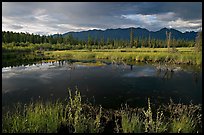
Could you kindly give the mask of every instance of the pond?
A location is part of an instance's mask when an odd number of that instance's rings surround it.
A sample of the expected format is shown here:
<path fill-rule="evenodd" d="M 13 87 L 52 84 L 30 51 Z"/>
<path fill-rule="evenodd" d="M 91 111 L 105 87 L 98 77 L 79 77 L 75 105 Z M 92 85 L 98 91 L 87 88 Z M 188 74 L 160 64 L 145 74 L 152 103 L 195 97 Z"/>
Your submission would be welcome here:
<path fill-rule="evenodd" d="M 59 99 L 64 100 L 68 95 L 68 87 L 73 91 L 77 88 L 81 93 L 82 98 L 84 102 L 89 102 L 96 105 L 101 105 L 106 108 L 119 108 L 123 104 L 127 103 L 130 107 L 142 107 L 147 106 L 147 98 L 149 97 L 154 104 L 169 103 L 170 98 L 176 103 L 183 103 L 188 104 L 192 102 L 194 104 L 202 104 L 202 70 L 196 71 L 191 68 L 186 69 L 178 68 L 178 70 L 171 71 L 163 70 L 158 70 L 155 66 L 148 64 L 138 64 L 132 65 L 108 63 L 104 64 L 85 64 L 80 62 L 72 63 L 68 61 L 55 61 L 57 62 L 43 63 L 14 67 L 6 67 L 2 68 L 2 106 L 8 106 L 18 102 L 24 103 L 29 103 L 32 101 L 41 100 L 45 101 L 50 100 L 55 101 L 53 100 Z"/>

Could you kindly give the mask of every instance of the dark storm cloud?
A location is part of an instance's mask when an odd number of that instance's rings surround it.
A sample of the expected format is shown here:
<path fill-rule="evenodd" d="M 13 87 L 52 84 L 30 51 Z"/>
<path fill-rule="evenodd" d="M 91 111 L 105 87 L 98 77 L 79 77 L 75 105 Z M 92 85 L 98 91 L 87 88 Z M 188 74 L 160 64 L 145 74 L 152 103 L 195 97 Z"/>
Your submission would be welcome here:
<path fill-rule="evenodd" d="M 146 28 L 150 30 L 158 30 L 164 27 L 174 27 L 178 29 L 183 31 L 190 30 L 199 30 L 202 26 L 202 3 L 187 3 L 157 2 L 119 2 L 115 3 L 115 2 L 69 2 L 64 3 L 52 2 L 26 2 L 20 3 L 16 2 L 14 3 L 8 2 L 10 3 L 3 2 L 2 7 L 2 30 L 18 30 L 37 33 L 53 34 L 54 33 L 63 33 L 69 31 L 78 31 L 92 29 L 104 29 L 111 28 L 128 27 L 132 26 L 137 27 L 142 27 Z"/>
<path fill-rule="evenodd" d="M 146 2 L 144 3 L 136 4 L 137 9 L 136 10 L 137 13 L 142 14 L 159 14 L 163 13 L 172 12 L 176 13 L 177 17 L 183 18 L 184 20 L 187 19 L 201 19 L 202 17 L 202 3 L 200 2 Z M 132 6 L 134 6 L 133 4 Z"/>

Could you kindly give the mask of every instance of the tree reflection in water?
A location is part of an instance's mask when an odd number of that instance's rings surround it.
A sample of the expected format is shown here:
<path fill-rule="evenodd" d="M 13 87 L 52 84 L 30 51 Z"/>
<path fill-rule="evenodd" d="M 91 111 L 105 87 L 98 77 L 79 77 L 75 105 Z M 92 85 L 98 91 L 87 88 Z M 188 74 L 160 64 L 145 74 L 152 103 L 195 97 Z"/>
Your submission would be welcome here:
<path fill-rule="evenodd" d="M 193 82 L 195 86 L 197 86 L 199 78 L 199 72 L 195 71 L 194 73 L 193 71 Z"/>
<path fill-rule="evenodd" d="M 157 69 L 156 76 L 161 78 L 165 80 L 169 80 L 173 77 L 174 71 L 173 70 L 165 69 L 166 70 Z"/>

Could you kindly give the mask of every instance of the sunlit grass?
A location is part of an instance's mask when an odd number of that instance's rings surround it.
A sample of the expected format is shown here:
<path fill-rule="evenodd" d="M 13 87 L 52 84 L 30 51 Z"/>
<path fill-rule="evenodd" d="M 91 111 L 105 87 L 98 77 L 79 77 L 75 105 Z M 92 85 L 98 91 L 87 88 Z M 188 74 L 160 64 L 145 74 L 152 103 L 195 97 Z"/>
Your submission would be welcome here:
<path fill-rule="evenodd" d="M 172 101 L 170 103 L 166 108 L 170 114 L 170 132 L 175 133 L 192 133 L 199 132 L 194 129 L 200 129 L 197 126 L 202 126 L 202 120 L 201 122 L 202 114 L 200 114 L 201 110 L 201 107 L 197 105 L 190 104 L 190 105 L 177 104 L 173 104 Z M 203 127 L 199 127 L 201 128 Z"/>
<path fill-rule="evenodd" d="M 92 62 L 85 62 L 87 63 L 81 62 L 76 62 L 72 64 L 76 65 L 80 65 L 92 67 L 92 66 L 96 67 L 94 66 L 102 66 L 107 65 L 101 62 L 98 61 L 94 63 Z"/>
<path fill-rule="evenodd" d="M 174 53 L 169 53 L 167 49 L 165 48 L 138 48 L 134 49 L 129 48 L 125 49 L 116 49 L 102 50 L 82 51 L 76 51 L 78 50 L 73 51 L 69 50 L 63 51 L 50 51 L 44 52 L 45 56 L 49 58 L 60 59 L 76 59 L 80 60 L 85 59 L 104 59 L 120 61 L 124 61 L 143 62 L 160 62 L 178 64 L 182 64 L 201 65 L 202 63 L 202 54 L 200 53 L 195 53 L 192 48 L 177 48 L 178 51 Z"/>
<path fill-rule="evenodd" d="M 27 106 L 23 106 L 19 104 L 16 107 L 16 109 L 14 113 L 8 112 L 4 115 L 3 120 L 3 132 L 8 133 L 22 133 L 20 132 L 27 133 L 49 133 L 64 132 L 65 128 L 68 132 L 72 133 L 83 133 L 88 132 L 92 133 L 99 132 L 103 129 L 100 126 L 101 108 L 102 110 L 101 106 L 99 109 L 95 108 L 96 113 L 90 113 L 93 115 L 86 114 L 82 108 L 81 99 L 80 93 L 77 90 L 74 97 L 71 96 L 71 91 L 69 91 L 69 99 L 67 102 L 67 104 L 63 104 L 60 102 L 51 103 L 47 103 L 43 104 L 42 102 L 32 103 Z M 83 109 L 88 109 L 89 112 L 89 107 L 87 107 Z M 19 109 L 23 107 L 23 110 Z"/>
<path fill-rule="evenodd" d="M 202 117 L 201 106 L 192 104 L 188 105 L 179 104 L 175 104 L 171 101 L 168 105 L 160 106 L 159 108 L 152 110 L 150 99 L 148 98 L 148 108 L 133 108 L 126 106 L 118 110 L 105 109 L 100 106 L 94 106 L 90 104 L 86 104 L 82 103 L 80 93 L 77 89 L 73 97 L 73 93 L 70 89 L 69 91 L 69 96 L 65 103 L 58 101 L 52 103 L 48 102 L 44 103 L 40 101 L 35 103 L 31 103 L 28 105 L 17 104 L 13 111 L 9 111 L 3 114 L 2 121 L 2 132 L 5 133 L 72 133 L 101 133 L 106 132 L 107 125 L 111 121 L 115 123 L 114 127 L 107 127 L 111 130 L 116 133 L 198 133 L 202 133 L 202 123 L 201 119 Z"/>
<path fill-rule="evenodd" d="M 141 110 L 136 112 L 133 112 L 129 110 L 128 109 L 127 104 L 126 107 L 120 111 L 121 120 L 121 124 L 118 124 L 116 121 L 116 127 L 118 132 L 127 133 L 142 133 L 144 131 L 143 118 L 141 114 L 142 113 Z M 120 127 L 121 129 L 118 128 Z M 120 126 L 121 125 L 121 128 Z"/>
<path fill-rule="evenodd" d="M 93 52 L 122 52 L 120 51 L 127 52 L 168 52 L 168 48 L 125 48 L 121 49 L 92 49 Z M 190 52 L 194 51 L 194 47 L 178 47 L 180 48 L 175 48 L 180 52 Z M 84 50 L 87 51 L 89 50 Z"/>

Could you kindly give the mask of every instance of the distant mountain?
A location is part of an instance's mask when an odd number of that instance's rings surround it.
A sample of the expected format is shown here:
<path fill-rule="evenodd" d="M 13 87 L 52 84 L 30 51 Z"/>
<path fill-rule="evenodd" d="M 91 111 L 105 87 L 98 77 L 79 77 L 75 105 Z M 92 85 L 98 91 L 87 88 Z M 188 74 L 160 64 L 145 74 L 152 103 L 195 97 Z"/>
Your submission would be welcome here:
<path fill-rule="evenodd" d="M 118 28 L 116 29 L 96 30 L 92 30 L 77 32 L 71 32 L 65 33 L 64 32 L 63 37 L 68 35 L 70 34 L 75 38 L 82 40 L 87 40 L 89 35 L 92 38 L 99 40 L 102 38 L 104 38 L 104 40 L 111 39 L 116 39 L 129 40 L 130 38 L 130 34 L 131 28 Z M 139 28 L 132 28 L 134 33 L 134 38 L 138 37 L 142 38 L 147 38 L 150 36 L 151 38 L 160 39 L 166 39 L 166 31 L 171 32 L 171 37 L 175 39 L 181 39 L 190 40 L 194 40 L 197 34 L 197 32 L 192 31 L 183 33 L 175 29 L 173 29 L 163 28 L 158 31 L 150 31 L 146 29 L 138 27 Z"/>

